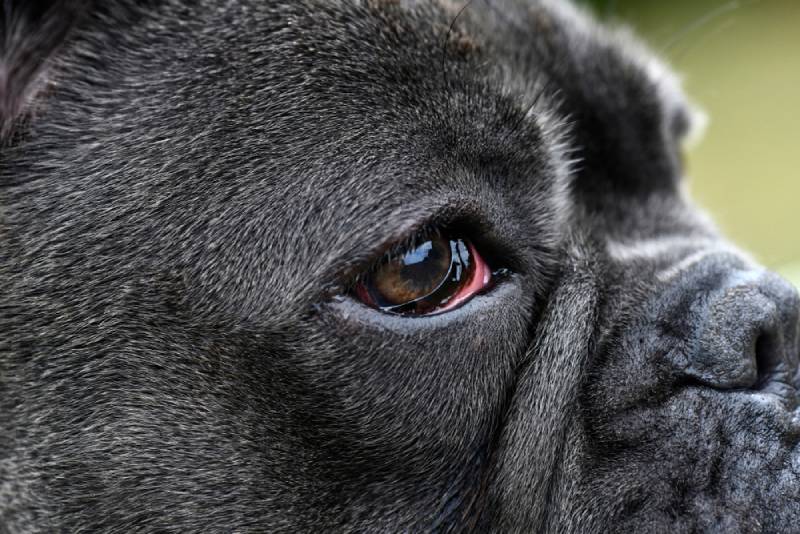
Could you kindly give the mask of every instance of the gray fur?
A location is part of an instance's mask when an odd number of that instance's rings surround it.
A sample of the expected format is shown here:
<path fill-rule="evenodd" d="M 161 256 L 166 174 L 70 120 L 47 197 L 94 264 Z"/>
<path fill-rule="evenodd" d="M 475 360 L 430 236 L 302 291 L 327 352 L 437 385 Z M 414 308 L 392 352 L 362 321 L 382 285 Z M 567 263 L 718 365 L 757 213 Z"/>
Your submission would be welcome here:
<path fill-rule="evenodd" d="M 4 2 L 0 135 L 0 532 L 365 532 L 392 531 L 603 532 L 800 532 L 800 418 L 797 409 L 798 295 L 787 283 L 764 271 L 726 241 L 684 195 L 678 151 L 693 116 L 673 75 L 624 29 L 604 28 L 571 4 L 541 0 L 451 2 L 371 0 L 50 2 L 53 11 L 28 10 L 26 2 Z M 512 276 L 450 313 L 424 318 L 395 317 L 367 308 L 348 294 L 354 279 L 390 246 L 425 226 L 458 227 Z M 20 50 L 39 51 L 28 64 Z"/>

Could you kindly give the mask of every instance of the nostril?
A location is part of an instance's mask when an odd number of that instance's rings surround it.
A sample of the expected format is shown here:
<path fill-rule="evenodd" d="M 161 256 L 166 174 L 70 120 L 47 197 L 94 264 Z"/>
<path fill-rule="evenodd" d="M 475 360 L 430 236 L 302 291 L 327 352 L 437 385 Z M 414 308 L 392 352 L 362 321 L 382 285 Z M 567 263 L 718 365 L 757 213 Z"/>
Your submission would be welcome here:
<path fill-rule="evenodd" d="M 749 390 L 767 393 L 791 384 L 792 365 L 788 354 L 793 337 L 788 330 L 793 308 L 786 306 L 787 297 L 779 291 L 783 286 L 775 288 L 766 283 L 772 279 L 764 279 L 756 283 L 734 284 L 712 295 L 703 306 L 698 339 L 697 350 L 693 351 L 687 373 L 713 388 L 729 390 Z"/>
<path fill-rule="evenodd" d="M 734 271 L 721 279 L 715 279 L 706 286 L 690 286 L 677 295 L 670 292 L 663 297 L 668 311 L 663 315 L 679 328 L 664 329 L 664 343 L 677 349 L 668 353 L 680 378 L 689 382 L 722 391 L 753 392 L 758 399 L 764 396 L 777 397 L 787 401 L 786 406 L 795 405 L 800 387 L 800 296 L 795 288 L 771 273 Z"/>
<path fill-rule="evenodd" d="M 753 389 L 764 389 L 774 378 L 782 360 L 781 350 L 779 341 L 774 333 L 766 332 L 762 332 L 755 340 L 754 354 L 757 372 L 757 380 Z"/>

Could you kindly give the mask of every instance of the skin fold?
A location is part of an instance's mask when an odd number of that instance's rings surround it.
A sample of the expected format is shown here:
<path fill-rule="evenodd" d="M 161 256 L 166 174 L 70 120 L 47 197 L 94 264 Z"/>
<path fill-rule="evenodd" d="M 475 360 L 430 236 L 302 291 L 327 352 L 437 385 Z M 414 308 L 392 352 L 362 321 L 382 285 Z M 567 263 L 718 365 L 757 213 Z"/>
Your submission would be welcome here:
<path fill-rule="evenodd" d="M 199 0 L 4 2 L 0 87 L 0 525 L 2 534 L 64 532 L 800 532 L 800 413 L 797 407 L 800 299 L 791 285 L 760 267 L 724 239 L 687 197 L 679 147 L 693 127 L 693 114 L 675 76 L 624 28 L 603 27 L 571 3 L 543 0 L 414 1 L 410 0 Z M 352 287 L 386 250 L 426 228 L 457 229 L 491 265 L 508 271 L 492 288 L 447 312 L 413 318 L 365 307 Z"/>

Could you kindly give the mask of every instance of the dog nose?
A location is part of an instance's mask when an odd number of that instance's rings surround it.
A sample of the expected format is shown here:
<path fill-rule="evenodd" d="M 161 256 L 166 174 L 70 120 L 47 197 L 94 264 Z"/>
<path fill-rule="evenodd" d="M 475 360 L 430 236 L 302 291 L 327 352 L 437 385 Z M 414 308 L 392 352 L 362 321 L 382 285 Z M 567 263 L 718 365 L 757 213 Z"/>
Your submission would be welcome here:
<path fill-rule="evenodd" d="M 725 276 L 720 287 L 711 291 L 696 301 L 696 324 L 694 350 L 688 362 L 687 374 L 706 385 L 721 390 L 756 390 L 774 393 L 795 403 L 799 352 L 798 335 L 800 328 L 800 296 L 795 288 L 777 275 L 762 271 L 736 271 Z"/>

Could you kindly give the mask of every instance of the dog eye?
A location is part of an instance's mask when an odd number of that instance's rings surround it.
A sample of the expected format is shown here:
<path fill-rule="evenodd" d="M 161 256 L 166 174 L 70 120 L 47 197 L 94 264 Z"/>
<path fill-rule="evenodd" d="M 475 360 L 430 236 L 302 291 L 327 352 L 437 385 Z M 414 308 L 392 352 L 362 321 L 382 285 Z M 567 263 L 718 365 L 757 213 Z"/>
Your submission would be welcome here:
<path fill-rule="evenodd" d="M 355 289 L 355 296 L 367 305 L 387 313 L 407 315 L 428 315 L 452 310 L 487 288 L 492 280 L 492 272 L 473 244 L 467 240 L 436 235 L 412 248 L 408 248 L 390 256 L 379 264 L 373 271 L 359 282 Z"/>

